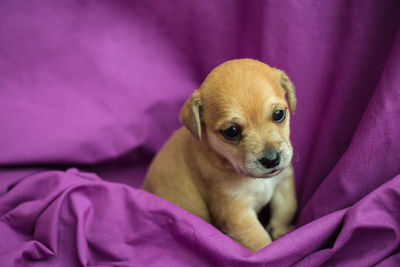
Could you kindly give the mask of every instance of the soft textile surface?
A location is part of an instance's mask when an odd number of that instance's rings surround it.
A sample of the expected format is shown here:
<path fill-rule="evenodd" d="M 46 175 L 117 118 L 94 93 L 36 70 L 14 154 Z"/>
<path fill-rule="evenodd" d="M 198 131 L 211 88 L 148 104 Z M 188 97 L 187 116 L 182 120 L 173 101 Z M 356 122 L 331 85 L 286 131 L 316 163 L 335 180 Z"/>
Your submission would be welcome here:
<path fill-rule="evenodd" d="M 0 1 L 0 266 L 36 265 L 41 266 L 256 266 L 262 264 L 313 266 L 321 265 L 364 266 L 373 265 L 392 266 L 400 264 L 400 64 L 400 1 L 318 1 L 80 1 L 15 1 Z M 292 139 L 295 151 L 294 161 L 299 207 L 296 229 L 254 255 L 207 223 L 170 203 L 139 189 L 150 159 L 179 125 L 178 113 L 185 99 L 197 88 L 210 70 L 225 60 L 244 57 L 256 58 L 287 72 L 297 89 L 298 109 L 292 119 Z"/>

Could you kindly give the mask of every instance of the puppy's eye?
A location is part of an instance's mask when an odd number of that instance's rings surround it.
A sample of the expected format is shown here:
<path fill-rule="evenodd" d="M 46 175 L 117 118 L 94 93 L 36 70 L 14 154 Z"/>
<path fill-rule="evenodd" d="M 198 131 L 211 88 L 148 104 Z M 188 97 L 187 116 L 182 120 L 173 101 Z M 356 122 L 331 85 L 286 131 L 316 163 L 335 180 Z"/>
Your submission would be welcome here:
<path fill-rule="evenodd" d="M 232 140 L 239 138 L 241 134 L 242 129 L 238 126 L 232 126 L 226 129 L 221 132 L 225 139 Z"/>
<path fill-rule="evenodd" d="M 274 121 L 280 123 L 278 122 L 282 122 L 285 118 L 285 110 L 278 110 L 274 111 L 273 115 L 273 119 Z"/>

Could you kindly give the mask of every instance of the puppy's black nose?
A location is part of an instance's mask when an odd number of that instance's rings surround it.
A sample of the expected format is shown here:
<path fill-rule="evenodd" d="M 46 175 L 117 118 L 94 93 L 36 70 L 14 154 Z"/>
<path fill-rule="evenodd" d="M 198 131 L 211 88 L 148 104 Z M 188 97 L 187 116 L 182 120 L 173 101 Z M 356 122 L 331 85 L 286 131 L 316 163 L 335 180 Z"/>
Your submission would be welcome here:
<path fill-rule="evenodd" d="M 259 160 L 260 163 L 266 168 L 272 168 L 278 166 L 280 162 L 280 154 L 278 153 L 271 153 L 267 155 Z"/>

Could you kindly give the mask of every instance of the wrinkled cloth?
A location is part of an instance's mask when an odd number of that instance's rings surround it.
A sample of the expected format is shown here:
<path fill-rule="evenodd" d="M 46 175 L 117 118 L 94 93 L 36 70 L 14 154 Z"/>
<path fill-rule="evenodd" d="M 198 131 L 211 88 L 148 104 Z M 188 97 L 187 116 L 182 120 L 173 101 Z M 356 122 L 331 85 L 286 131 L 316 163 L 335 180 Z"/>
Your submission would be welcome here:
<path fill-rule="evenodd" d="M 400 1 L 361 1 L 181 1 L 40 1 L 0 1 L 0 266 L 258 266 L 262 265 L 297 266 L 398 266 L 400 262 L 400 33 Z M 192 91 L 198 88 L 210 70 L 228 59 L 247 57 L 257 59 L 287 72 L 295 85 L 298 102 L 296 113 L 291 119 L 291 137 L 295 153 L 293 161 L 299 206 L 295 229 L 254 254 L 199 218 L 165 200 L 139 189 L 150 161 L 170 135 L 179 127 L 179 110 Z"/>

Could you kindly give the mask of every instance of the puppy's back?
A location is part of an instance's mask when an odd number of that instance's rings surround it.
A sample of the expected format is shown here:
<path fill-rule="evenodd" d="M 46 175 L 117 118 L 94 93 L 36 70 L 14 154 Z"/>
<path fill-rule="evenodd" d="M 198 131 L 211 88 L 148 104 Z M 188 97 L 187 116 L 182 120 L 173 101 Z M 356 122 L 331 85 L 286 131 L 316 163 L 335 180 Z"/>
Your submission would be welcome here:
<path fill-rule="evenodd" d="M 191 154 L 193 151 L 188 147 L 194 138 L 186 128 L 182 127 L 174 133 L 170 139 L 165 144 L 155 157 L 150 165 L 142 187 L 143 189 L 171 202 L 211 223 L 211 221 L 207 206 L 198 189 L 199 184 L 196 184 L 195 173 L 191 164 Z"/>

